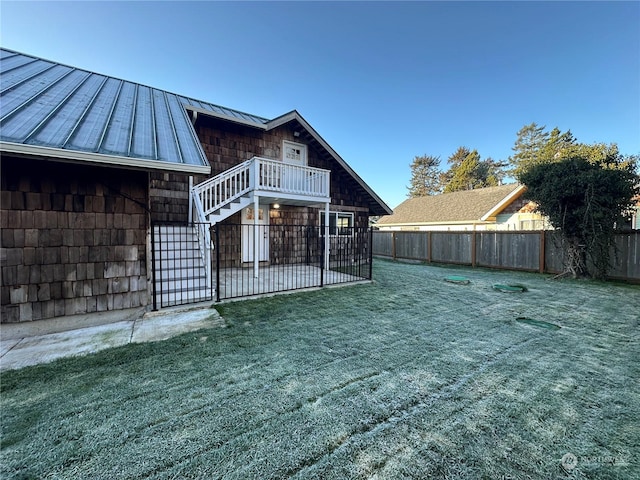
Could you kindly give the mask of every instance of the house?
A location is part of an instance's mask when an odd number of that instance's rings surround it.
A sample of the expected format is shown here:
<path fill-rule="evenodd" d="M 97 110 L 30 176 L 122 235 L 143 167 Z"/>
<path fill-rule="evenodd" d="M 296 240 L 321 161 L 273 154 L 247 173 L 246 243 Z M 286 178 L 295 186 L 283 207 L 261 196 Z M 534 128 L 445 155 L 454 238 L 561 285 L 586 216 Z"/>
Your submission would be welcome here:
<path fill-rule="evenodd" d="M 345 274 L 348 280 L 366 278 L 369 251 L 366 234 L 369 216 L 391 214 L 391 210 L 296 110 L 271 120 L 150 87 L 0 48 L 1 288 L 2 322 L 19 322 L 117 310 L 142 309 L 310 286 L 300 280 L 319 270 L 321 282 L 330 283 L 329 274 Z"/>
<path fill-rule="evenodd" d="M 375 226 L 380 230 L 451 231 L 510 230 L 538 230 L 546 228 L 544 218 L 535 211 L 535 205 L 523 196 L 526 189 L 523 185 L 515 184 L 504 185 L 407 199 L 394 210 L 393 214 L 381 217 Z"/>

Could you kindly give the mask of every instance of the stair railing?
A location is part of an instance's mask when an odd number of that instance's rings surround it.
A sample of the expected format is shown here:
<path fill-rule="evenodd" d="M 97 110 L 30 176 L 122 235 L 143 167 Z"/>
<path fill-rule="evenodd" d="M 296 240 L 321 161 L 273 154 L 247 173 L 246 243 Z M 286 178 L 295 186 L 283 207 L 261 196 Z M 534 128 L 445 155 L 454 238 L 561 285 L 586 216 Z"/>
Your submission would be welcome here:
<path fill-rule="evenodd" d="M 191 202 L 195 213 L 195 217 L 193 220 L 193 226 L 197 237 L 200 255 L 205 267 L 206 281 L 207 288 L 211 289 L 212 283 L 211 258 L 212 242 L 210 229 L 210 225 L 207 221 L 200 198 L 194 194 L 192 188 L 191 195 Z"/>
<path fill-rule="evenodd" d="M 198 197 L 202 207 L 205 220 L 211 214 L 250 191 L 254 188 L 253 176 L 251 170 L 253 159 L 244 162 L 191 188 L 191 194 L 193 198 Z"/>

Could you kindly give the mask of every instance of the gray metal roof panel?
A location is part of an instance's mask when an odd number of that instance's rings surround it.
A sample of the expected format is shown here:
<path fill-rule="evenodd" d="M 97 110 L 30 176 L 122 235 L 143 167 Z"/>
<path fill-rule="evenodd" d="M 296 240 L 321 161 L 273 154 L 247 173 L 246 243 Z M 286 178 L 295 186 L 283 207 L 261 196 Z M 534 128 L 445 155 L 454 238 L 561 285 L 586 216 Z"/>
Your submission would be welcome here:
<path fill-rule="evenodd" d="M 269 122 L 269 119 L 239 111 L 202 101 L 186 97 L 180 97 L 184 105 L 188 105 L 217 114 L 223 115 L 227 117 L 234 118 L 258 124 L 263 125 Z"/>
<path fill-rule="evenodd" d="M 152 160 L 170 163 L 178 171 L 181 164 L 208 168 L 208 162 L 185 110 L 183 103 L 177 95 L 134 83 L 109 77 L 0 48 L 0 140 L 4 142 L 107 155 L 116 158 L 131 158 L 139 160 Z"/>

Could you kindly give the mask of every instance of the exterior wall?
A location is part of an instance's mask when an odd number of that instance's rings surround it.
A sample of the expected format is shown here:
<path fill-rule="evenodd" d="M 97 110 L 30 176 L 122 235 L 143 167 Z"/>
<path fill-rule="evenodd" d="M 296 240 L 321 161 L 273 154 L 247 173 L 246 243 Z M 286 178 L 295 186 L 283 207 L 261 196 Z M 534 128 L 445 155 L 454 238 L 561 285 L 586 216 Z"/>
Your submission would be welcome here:
<path fill-rule="evenodd" d="M 182 174 L 178 174 L 159 172 L 151 172 L 149 175 L 149 199 L 151 215 L 151 220 L 157 222 L 179 222 L 183 223 L 188 221 L 189 193 L 189 176 Z M 198 183 L 194 177 L 194 184 Z"/>
<path fill-rule="evenodd" d="M 367 208 L 359 207 L 366 205 L 365 199 L 360 196 L 355 180 L 334 161 L 325 159 L 314 144 L 306 142 L 300 138 L 294 136 L 294 131 L 302 129 L 285 126 L 266 132 L 258 129 L 210 118 L 201 117 L 196 125 L 197 133 L 201 141 L 203 149 L 212 167 L 212 177 L 255 156 L 276 159 L 282 159 L 282 144 L 283 140 L 306 144 L 308 148 L 308 166 L 325 169 L 331 171 L 330 184 L 331 210 L 368 212 Z M 368 226 L 368 217 L 363 226 Z M 194 179 L 194 183 L 198 183 L 199 179 Z"/>
<path fill-rule="evenodd" d="M 313 143 L 308 143 L 294 135 L 294 128 L 286 125 L 268 132 L 259 129 L 201 116 L 196 125 L 196 130 L 212 169 L 211 177 L 217 175 L 255 156 L 282 160 L 282 143 L 286 140 L 307 145 L 308 166 L 331 170 L 330 185 L 331 211 L 350 212 L 354 213 L 354 227 L 359 228 L 368 228 L 369 212 L 364 199 L 356 194 L 355 181 L 333 161 L 324 159 Z M 273 264 L 294 263 L 308 256 L 307 242 L 299 242 L 300 232 L 294 233 L 294 229 L 285 229 L 280 226 L 292 226 L 319 227 L 322 208 L 287 205 L 281 202 L 281 209 L 269 209 L 270 235 L 269 262 Z M 188 217 L 188 177 L 168 174 L 152 175 L 151 188 L 152 219 L 160 221 L 186 221 Z M 241 229 L 230 227 L 241 223 L 241 214 L 236 214 L 221 223 L 227 227 L 220 230 L 220 248 L 223 253 L 220 267 L 225 268 L 242 266 L 241 255 Z M 194 178 L 195 185 L 205 178 Z"/>
<path fill-rule="evenodd" d="M 147 173 L 109 168 L 3 156 L 2 162 L 0 221 L 2 229 L 1 242 L 2 282 L 1 286 L 2 322 L 21 322 L 51 318 L 60 316 L 146 306 L 148 302 L 146 256 L 147 218 Z"/>

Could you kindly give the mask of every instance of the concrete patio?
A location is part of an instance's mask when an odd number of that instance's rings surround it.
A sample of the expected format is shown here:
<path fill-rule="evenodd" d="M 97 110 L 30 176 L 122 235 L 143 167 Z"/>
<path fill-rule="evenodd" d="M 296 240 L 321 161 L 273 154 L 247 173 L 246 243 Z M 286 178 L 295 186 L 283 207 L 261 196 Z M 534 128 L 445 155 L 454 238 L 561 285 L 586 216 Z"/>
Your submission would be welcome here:
<path fill-rule="evenodd" d="M 105 322 L 97 325 L 80 327 L 87 316 L 80 316 L 61 318 L 57 323 L 53 320 L 47 320 L 48 325 L 42 322 L 30 322 L 18 324 L 5 324 L 1 326 L 0 355 L 0 372 L 49 362 L 64 357 L 90 354 L 104 349 L 132 343 L 138 343 L 164 340 L 180 334 L 206 328 L 220 327 L 224 326 L 224 321 L 209 303 L 179 308 L 170 308 L 155 312 L 140 313 L 137 317 L 134 312 L 110 312 L 106 315 L 92 318 L 94 322 Z M 122 320 L 117 319 L 118 314 Z"/>

